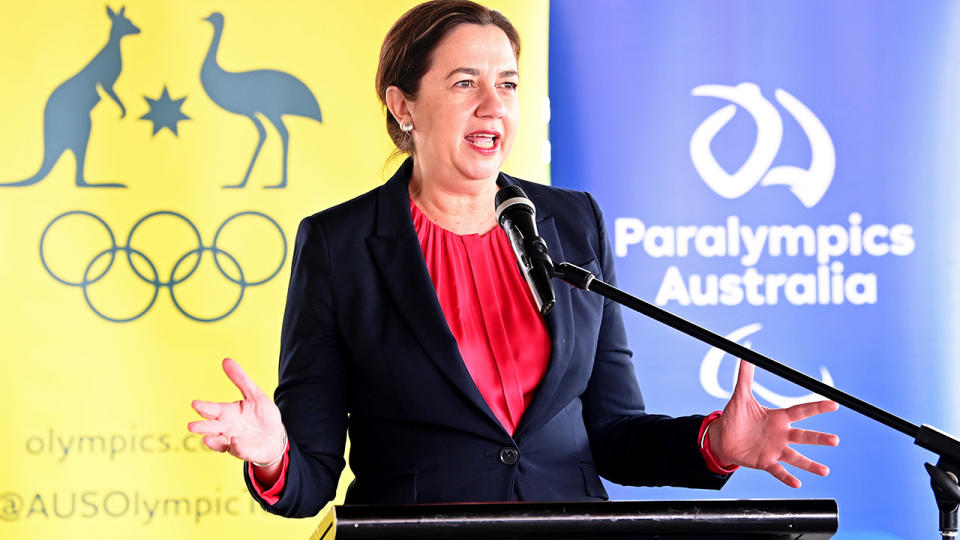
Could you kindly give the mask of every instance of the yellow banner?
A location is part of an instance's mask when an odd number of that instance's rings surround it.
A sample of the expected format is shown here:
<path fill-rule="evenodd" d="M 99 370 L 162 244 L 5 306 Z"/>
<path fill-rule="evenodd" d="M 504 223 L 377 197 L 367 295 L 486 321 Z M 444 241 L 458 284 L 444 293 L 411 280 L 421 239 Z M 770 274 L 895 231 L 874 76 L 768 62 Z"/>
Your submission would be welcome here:
<path fill-rule="evenodd" d="M 125 5 L 64 1 L 7 3 L 0 24 L 0 200 L 0 345 L 4 370 L 0 383 L 0 408 L 5 416 L 0 442 L 0 538 L 308 538 L 321 520 L 286 520 L 264 513 L 245 491 L 239 460 L 207 450 L 185 425 L 196 417 L 189 405 L 193 398 L 229 401 L 240 397 L 219 368 L 222 357 L 235 357 L 268 394 L 276 385 L 279 336 L 293 237 L 300 218 L 371 189 L 389 177 L 398 163 L 386 163 L 392 149 L 373 85 L 379 47 L 389 26 L 416 1 L 317 2 L 134 0 Z M 507 172 L 532 180 L 547 181 L 547 0 L 516 2 L 484 2 L 504 12 L 521 32 L 521 128 Z"/>

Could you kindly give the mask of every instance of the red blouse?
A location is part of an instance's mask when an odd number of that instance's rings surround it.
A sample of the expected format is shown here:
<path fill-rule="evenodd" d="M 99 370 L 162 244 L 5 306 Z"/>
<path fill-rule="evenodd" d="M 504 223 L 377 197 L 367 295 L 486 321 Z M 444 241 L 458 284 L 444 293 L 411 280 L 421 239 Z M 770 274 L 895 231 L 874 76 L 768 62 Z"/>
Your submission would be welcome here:
<path fill-rule="evenodd" d="M 427 267 L 448 325 L 456 340 L 465 365 L 485 401 L 508 433 L 513 434 L 540 381 L 546 372 L 551 349 L 550 337 L 530 291 L 516 264 L 516 258 L 504 231 L 499 226 L 482 235 L 476 234 L 457 235 L 431 222 L 411 200 L 413 222 L 425 257 Z M 514 335 L 526 336 L 522 344 L 510 339 L 507 329 Z"/>

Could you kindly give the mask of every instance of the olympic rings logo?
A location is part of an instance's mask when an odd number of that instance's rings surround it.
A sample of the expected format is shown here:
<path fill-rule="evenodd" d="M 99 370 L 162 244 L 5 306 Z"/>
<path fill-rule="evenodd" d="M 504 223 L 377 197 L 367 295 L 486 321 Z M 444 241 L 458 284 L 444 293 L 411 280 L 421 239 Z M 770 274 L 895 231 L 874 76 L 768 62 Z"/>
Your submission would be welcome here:
<path fill-rule="evenodd" d="M 243 211 L 232 215 L 219 225 L 210 244 L 204 245 L 198 228 L 184 215 L 171 211 L 158 211 L 147 214 L 135 223 L 127 236 L 125 244 L 119 246 L 111 228 L 102 218 L 88 211 L 74 210 L 58 215 L 45 228 L 40 240 L 40 257 L 44 268 L 50 276 L 62 284 L 82 289 L 85 302 L 95 314 L 106 320 L 120 323 L 131 322 L 143 316 L 154 306 L 162 288 L 168 289 L 174 306 L 185 316 L 195 321 L 208 323 L 222 320 L 231 314 L 239 307 L 247 288 L 261 285 L 271 280 L 278 274 L 285 263 L 288 249 L 285 235 L 276 220 L 263 213 L 255 211 Z M 94 223 L 105 230 L 109 239 L 109 246 L 95 254 L 86 265 L 80 279 L 68 279 L 54 272 L 49 261 L 48 235 L 54 228 L 73 232 L 74 228 L 55 227 L 69 216 L 79 216 L 92 219 Z M 220 247 L 225 230 L 242 217 L 253 218 L 278 232 L 282 247 L 282 255 L 278 265 L 264 277 L 254 279 L 246 273 L 235 255 Z M 154 288 L 152 294 L 144 307 L 129 315 L 109 315 L 95 305 L 91 298 L 91 286 L 103 280 L 114 266 L 121 252 L 137 280 Z M 183 306 L 183 298 L 178 298 L 177 288 L 196 274 L 206 253 L 210 253 L 217 271 L 230 283 L 238 287 L 236 299 L 224 312 L 211 316 L 202 316 L 188 310 Z M 162 217 L 173 218 L 185 223 L 192 239 L 196 241 L 196 246 L 182 253 L 173 265 L 166 279 L 162 279 L 156 264 L 142 250 L 135 247 L 135 235 L 150 221 Z M 227 271 L 233 269 L 235 276 Z M 143 264 L 135 264 L 135 260 Z"/>

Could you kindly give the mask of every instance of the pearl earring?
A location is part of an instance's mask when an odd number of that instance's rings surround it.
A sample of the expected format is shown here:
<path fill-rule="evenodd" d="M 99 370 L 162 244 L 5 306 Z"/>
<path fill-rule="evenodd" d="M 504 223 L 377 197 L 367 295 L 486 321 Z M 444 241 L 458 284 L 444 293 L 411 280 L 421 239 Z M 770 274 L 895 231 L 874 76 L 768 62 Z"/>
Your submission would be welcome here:
<path fill-rule="evenodd" d="M 412 122 L 402 122 L 400 125 L 401 130 L 406 133 L 408 133 L 408 134 L 412 132 L 414 128 L 414 126 Z"/>

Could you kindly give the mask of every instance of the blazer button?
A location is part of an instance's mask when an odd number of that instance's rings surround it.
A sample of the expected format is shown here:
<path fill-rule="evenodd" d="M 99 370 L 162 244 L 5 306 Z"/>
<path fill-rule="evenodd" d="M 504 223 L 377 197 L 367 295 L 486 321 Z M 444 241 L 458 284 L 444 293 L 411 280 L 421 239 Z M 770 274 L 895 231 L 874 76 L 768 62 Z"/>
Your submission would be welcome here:
<path fill-rule="evenodd" d="M 506 465 L 512 465 L 518 462 L 519 456 L 518 450 L 514 448 L 510 447 L 503 447 L 499 453 L 499 457 L 502 463 Z"/>

